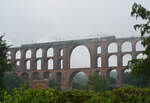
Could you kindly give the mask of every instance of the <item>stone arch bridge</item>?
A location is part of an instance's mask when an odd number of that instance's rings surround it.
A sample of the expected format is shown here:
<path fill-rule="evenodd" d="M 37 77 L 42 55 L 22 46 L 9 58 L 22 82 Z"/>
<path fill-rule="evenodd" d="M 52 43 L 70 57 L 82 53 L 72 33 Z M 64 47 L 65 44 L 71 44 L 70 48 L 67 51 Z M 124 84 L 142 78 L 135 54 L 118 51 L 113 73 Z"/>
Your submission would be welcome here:
<path fill-rule="evenodd" d="M 141 54 L 144 49 L 143 48 L 139 49 L 137 48 L 140 48 L 141 44 L 140 45 L 141 40 L 139 37 L 121 38 L 116 38 L 115 36 L 111 36 L 109 37 L 98 38 L 88 39 L 76 40 L 64 41 L 56 42 L 40 43 L 24 45 L 21 45 L 21 47 L 14 47 L 9 49 L 8 54 L 8 58 L 15 67 L 15 71 L 13 71 L 13 74 L 20 76 L 23 80 L 28 80 L 32 83 L 40 81 L 47 81 L 47 79 L 51 76 L 56 80 L 61 83 L 62 90 L 63 89 L 68 89 L 72 87 L 72 80 L 75 75 L 79 72 L 84 72 L 87 76 L 87 77 L 91 74 L 96 71 L 100 71 L 102 75 L 103 75 L 109 80 L 110 75 L 110 71 L 115 69 L 117 72 L 117 84 L 121 84 L 123 81 L 123 75 L 122 75 L 125 70 L 125 66 L 127 65 L 127 60 L 126 55 L 130 55 L 129 56 L 128 60 L 131 60 L 131 58 L 136 58 Z M 90 56 L 90 67 L 86 68 L 75 68 L 71 69 L 70 58 L 73 50 L 80 45 L 84 46 L 88 49 Z M 122 61 L 126 60 L 126 62 L 125 63 Z"/>

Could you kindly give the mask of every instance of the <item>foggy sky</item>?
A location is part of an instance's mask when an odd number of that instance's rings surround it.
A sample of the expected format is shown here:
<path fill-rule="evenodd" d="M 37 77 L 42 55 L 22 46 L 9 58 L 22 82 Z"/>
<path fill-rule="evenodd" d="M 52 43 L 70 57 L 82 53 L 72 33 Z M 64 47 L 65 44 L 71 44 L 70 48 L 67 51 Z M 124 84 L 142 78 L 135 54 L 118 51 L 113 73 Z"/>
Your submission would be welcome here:
<path fill-rule="evenodd" d="M 22 44 L 42 42 L 46 42 L 63 40 L 76 39 L 86 38 L 90 37 L 94 37 L 97 35 L 106 36 L 114 35 L 118 37 L 138 36 L 140 33 L 133 31 L 133 25 L 139 22 L 134 18 L 130 16 L 131 8 L 134 2 L 140 3 L 149 10 L 150 8 L 150 0 L 0 0 L 0 33 L 6 33 L 5 38 L 9 44 L 12 44 L 16 46 Z"/>

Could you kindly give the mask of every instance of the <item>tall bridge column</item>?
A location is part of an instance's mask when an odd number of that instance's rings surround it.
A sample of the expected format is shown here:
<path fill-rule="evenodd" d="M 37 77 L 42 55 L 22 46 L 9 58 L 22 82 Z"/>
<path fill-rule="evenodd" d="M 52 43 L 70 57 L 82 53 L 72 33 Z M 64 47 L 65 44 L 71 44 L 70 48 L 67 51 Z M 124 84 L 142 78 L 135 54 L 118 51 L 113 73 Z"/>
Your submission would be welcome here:
<path fill-rule="evenodd" d="M 57 46 L 54 46 L 54 69 L 60 69 L 59 54 L 59 50 Z"/>
<path fill-rule="evenodd" d="M 96 63 L 97 64 L 96 54 L 97 54 L 96 44 L 95 43 L 92 43 L 87 45 L 88 46 L 91 58 L 91 68 L 96 68 L 97 67 Z"/>
<path fill-rule="evenodd" d="M 36 68 L 36 51 L 35 50 L 37 49 L 33 48 L 31 50 L 31 70 L 35 70 Z"/>
<path fill-rule="evenodd" d="M 25 49 L 21 49 L 21 57 L 20 61 L 21 59 L 20 64 L 21 68 L 19 69 L 23 70 L 26 70 L 26 66 L 25 62 L 26 64 L 25 59 Z"/>
<path fill-rule="evenodd" d="M 108 67 L 108 53 L 107 42 L 105 41 L 103 41 L 101 45 L 101 54 L 102 62 L 101 60 L 102 64 L 102 67 Z"/>
<path fill-rule="evenodd" d="M 118 53 L 117 58 L 119 68 L 121 65 L 122 67 L 122 62 L 121 49 L 121 43 L 119 41 L 118 46 Z"/>
<path fill-rule="evenodd" d="M 11 57 L 11 62 L 14 66 L 15 64 L 15 52 L 16 52 L 14 48 L 12 51 L 11 49 L 11 55 L 10 53 Z"/>
<path fill-rule="evenodd" d="M 63 54 L 64 60 L 63 65 L 64 63 L 64 69 L 69 69 L 70 67 L 70 59 L 69 50 L 69 46 L 64 46 L 63 50 L 64 50 Z"/>
<path fill-rule="evenodd" d="M 123 82 L 123 68 L 117 68 L 118 78 L 117 82 L 118 84 L 122 84 Z"/>
<path fill-rule="evenodd" d="M 47 49 L 46 48 L 42 48 L 42 52 L 43 50 L 42 55 L 42 70 L 46 70 L 48 68 L 47 63 Z"/>

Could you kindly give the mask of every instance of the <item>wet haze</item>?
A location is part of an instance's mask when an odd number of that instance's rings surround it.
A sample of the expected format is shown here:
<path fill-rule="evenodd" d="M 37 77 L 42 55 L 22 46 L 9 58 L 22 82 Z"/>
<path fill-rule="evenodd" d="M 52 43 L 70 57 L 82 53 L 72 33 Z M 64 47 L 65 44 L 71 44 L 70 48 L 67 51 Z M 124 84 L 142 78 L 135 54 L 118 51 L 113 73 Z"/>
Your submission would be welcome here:
<path fill-rule="evenodd" d="M 86 38 L 106 36 L 114 35 L 118 37 L 138 36 L 140 33 L 133 31 L 133 25 L 138 22 L 130 16 L 131 8 L 134 2 L 140 3 L 146 8 L 150 9 L 150 0 L 0 0 L 0 33 L 6 33 L 5 37 L 8 43 L 16 46 L 22 44 L 46 42 L 65 40 Z"/>

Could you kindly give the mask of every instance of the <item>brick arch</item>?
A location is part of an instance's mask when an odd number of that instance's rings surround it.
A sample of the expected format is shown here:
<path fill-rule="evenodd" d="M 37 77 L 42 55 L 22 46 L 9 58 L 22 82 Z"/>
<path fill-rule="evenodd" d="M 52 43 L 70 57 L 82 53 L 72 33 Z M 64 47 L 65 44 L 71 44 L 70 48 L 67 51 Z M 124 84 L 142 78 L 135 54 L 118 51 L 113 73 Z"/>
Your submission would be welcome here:
<path fill-rule="evenodd" d="M 44 50 L 46 50 L 46 57 L 53 57 L 54 55 L 54 48 L 55 47 L 51 46 L 49 47 L 48 47 Z"/>
<path fill-rule="evenodd" d="M 110 80 L 110 76 L 111 78 L 110 73 L 112 70 L 116 70 L 117 75 L 116 80 L 117 84 L 120 83 L 122 83 L 123 77 L 124 68 L 120 68 L 114 67 L 116 68 L 110 68 L 107 70 L 106 71 L 106 78 L 109 82 Z"/>
<path fill-rule="evenodd" d="M 101 56 L 97 56 L 96 59 L 96 63 L 98 68 L 102 66 L 102 57 Z"/>
<path fill-rule="evenodd" d="M 26 59 L 24 64 L 25 66 L 25 70 L 31 70 L 31 59 Z"/>
<path fill-rule="evenodd" d="M 132 45 L 132 42 L 128 40 L 124 41 L 121 43 L 121 52 L 131 52 L 133 49 L 132 49 L 133 47 L 132 47 L 133 45 Z M 131 50 L 122 50 L 126 48 L 123 47 L 125 45 L 126 47 L 127 43 L 129 43 L 131 45 L 131 48 L 130 48 Z M 125 44 L 126 44 L 126 45 Z"/>
<path fill-rule="evenodd" d="M 71 68 L 71 56 L 74 49 L 79 47 L 80 46 L 86 47 L 89 53 L 90 57 L 90 68 L 92 63 L 91 62 L 92 55 L 91 54 L 91 47 L 90 49 L 89 45 L 81 44 L 76 44 L 78 45 L 74 45 L 70 48 L 69 53 L 69 62 L 70 66 L 69 64 L 70 68 Z"/>
<path fill-rule="evenodd" d="M 142 44 L 139 46 L 142 46 L 140 49 L 140 50 L 139 49 L 137 46 L 139 42 L 143 43 L 142 42 L 141 38 L 139 41 L 138 39 L 135 43 L 135 49 L 136 51 L 144 51 L 142 50 L 141 49 L 144 49 L 143 45 Z"/>
<path fill-rule="evenodd" d="M 21 50 L 19 49 L 15 51 L 15 59 L 21 59 Z"/>
<path fill-rule="evenodd" d="M 36 54 L 36 58 L 42 58 L 43 54 L 43 48 L 36 48 L 35 52 Z"/>
<path fill-rule="evenodd" d="M 33 57 L 32 56 L 32 50 L 29 48 L 24 50 L 24 54 L 26 59 L 29 58 Z M 30 57 L 27 56 L 31 55 L 30 56 Z M 30 54 L 29 55 L 29 53 L 30 53 Z"/>
<path fill-rule="evenodd" d="M 102 52 L 102 50 L 101 45 L 97 45 L 96 48 L 96 52 L 97 54 L 101 54 Z"/>
<path fill-rule="evenodd" d="M 118 66 L 118 55 L 114 54 L 113 55 L 109 55 L 107 59 L 108 65 L 108 67 L 112 67 L 112 65 L 110 65 L 110 63 L 113 63 L 109 60 L 111 59 L 115 59 L 116 63 L 114 62 L 115 65 L 113 65 L 114 66 Z M 115 57 L 117 58 L 112 58 Z"/>
<path fill-rule="evenodd" d="M 122 59 L 122 66 L 127 66 L 127 63 L 126 63 L 127 62 L 126 60 L 127 60 L 128 57 L 129 57 L 129 61 L 130 59 L 133 59 L 133 55 L 131 53 L 125 53 L 124 55 L 122 55 L 121 59 Z M 127 58 L 125 59 L 125 57 Z M 131 58 L 130 58 L 131 55 Z M 125 59 L 125 61 L 124 60 Z M 125 63 L 124 63 L 125 62 Z"/>
<path fill-rule="evenodd" d="M 82 71 L 76 71 L 72 72 L 69 76 L 68 83 L 68 87 L 71 88 L 72 88 L 72 81 L 75 76 L 80 72 L 83 72 L 88 78 L 88 74 L 86 72 Z"/>
<path fill-rule="evenodd" d="M 119 50 L 118 46 L 118 42 L 116 41 L 110 41 L 112 42 L 108 42 L 106 46 L 107 46 L 107 52 L 110 53 L 114 53 L 118 52 L 118 48 Z M 113 44 L 117 44 L 115 45 L 116 47 L 116 51 L 109 51 L 109 46 Z"/>

